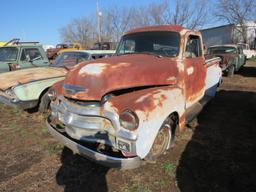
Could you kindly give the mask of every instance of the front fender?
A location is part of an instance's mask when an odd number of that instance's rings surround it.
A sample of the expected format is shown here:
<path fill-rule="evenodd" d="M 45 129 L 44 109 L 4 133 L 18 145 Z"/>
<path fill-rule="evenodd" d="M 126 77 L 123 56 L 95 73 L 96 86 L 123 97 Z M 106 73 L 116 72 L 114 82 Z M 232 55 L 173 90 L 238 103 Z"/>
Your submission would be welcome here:
<path fill-rule="evenodd" d="M 55 83 L 59 81 L 64 79 L 64 77 L 60 77 L 56 78 L 53 78 L 36 81 L 30 82 L 25 84 L 19 85 L 13 88 L 13 90 L 18 99 L 22 101 L 38 100 L 42 92 L 46 89 L 50 87 Z"/>
<path fill-rule="evenodd" d="M 148 89 L 132 92 L 122 95 L 110 98 L 108 102 L 116 112 L 119 114 L 126 109 L 130 109 L 136 113 L 139 119 L 139 126 L 136 131 L 132 131 L 137 134 L 136 149 L 136 153 L 140 158 L 144 158 L 149 152 L 152 146 L 160 128 L 163 123 L 168 116 L 173 112 L 177 112 L 180 117 L 184 115 L 185 107 L 185 101 L 184 96 L 181 89 L 177 87 L 171 86 L 161 86 L 163 87 L 148 88 Z"/>

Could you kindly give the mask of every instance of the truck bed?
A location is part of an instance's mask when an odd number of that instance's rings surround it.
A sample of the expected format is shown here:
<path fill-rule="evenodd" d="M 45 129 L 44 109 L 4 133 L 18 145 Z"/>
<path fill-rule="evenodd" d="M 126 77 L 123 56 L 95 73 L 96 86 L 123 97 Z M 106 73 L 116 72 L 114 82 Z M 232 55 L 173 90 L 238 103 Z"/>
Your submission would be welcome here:
<path fill-rule="evenodd" d="M 205 95 L 207 96 L 214 97 L 216 93 L 216 90 L 218 86 L 221 82 L 222 71 L 219 65 L 219 64 L 221 60 L 219 57 L 213 57 L 215 58 L 208 59 L 205 61 L 207 69 L 205 84 Z"/>

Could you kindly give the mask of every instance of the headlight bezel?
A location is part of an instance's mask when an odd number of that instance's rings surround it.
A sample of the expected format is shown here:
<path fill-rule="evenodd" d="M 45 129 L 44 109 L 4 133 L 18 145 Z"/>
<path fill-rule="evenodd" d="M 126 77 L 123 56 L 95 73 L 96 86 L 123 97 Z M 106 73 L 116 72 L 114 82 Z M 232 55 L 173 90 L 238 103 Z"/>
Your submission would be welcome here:
<path fill-rule="evenodd" d="M 119 122 L 121 127 L 125 129 L 130 131 L 134 131 L 138 128 L 139 124 L 139 119 L 136 113 L 129 109 L 125 109 L 119 116 Z"/>

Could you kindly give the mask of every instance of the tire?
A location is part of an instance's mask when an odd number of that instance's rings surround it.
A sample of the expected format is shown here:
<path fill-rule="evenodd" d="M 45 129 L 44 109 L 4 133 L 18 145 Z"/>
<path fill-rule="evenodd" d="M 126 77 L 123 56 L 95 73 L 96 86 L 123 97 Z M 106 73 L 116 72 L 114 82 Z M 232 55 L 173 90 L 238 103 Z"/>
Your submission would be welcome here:
<path fill-rule="evenodd" d="M 168 118 L 163 124 L 160 129 L 155 139 L 152 147 L 150 151 L 146 157 L 145 158 L 146 161 L 151 163 L 155 163 L 157 158 L 161 155 L 165 153 L 168 148 L 168 146 L 173 144 L 174 138 L 174 134 L 176 126 L 175 125 L 174 120 L 173 120 L 170 118 Z"/>
<path fill-rule="evenodd" d="M 230 77 L 232 77 L 234 75 L 235 67 L 236 66 L 232 65 L 228 68 L 227 76 Z"/>
<path fill-rule="evenodd" d="M 39 112 L 43 113 L 47 113 L 49 110 L 50 102 L 50 98 L 48 96 L 48 91 L 46 91 L 42 96 L 40 101 L 39 108 L 39 110 L 38 108 Z"/>

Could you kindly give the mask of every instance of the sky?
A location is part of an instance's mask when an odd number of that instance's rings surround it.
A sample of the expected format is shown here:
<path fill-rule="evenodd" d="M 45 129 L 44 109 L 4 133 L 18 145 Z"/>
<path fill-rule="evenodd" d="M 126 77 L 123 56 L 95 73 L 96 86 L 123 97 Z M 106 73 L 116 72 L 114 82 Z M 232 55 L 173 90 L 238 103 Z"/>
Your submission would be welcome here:
<path fill-rule="evenodd" d="M 60 33 L 60 29 L 76 18 L 81 18 L 89 15 L 93 15 L 96 11 L 96 0 L 25 0 L 1 0 L 0 5 L 0 41 L 7 41 L 13 38 L 20 38 L 26 41 L 38 41 L 45 45 L 47 44 L 54 45 L 61 42 Z M 151 2 L 157 2 L 157 0 L 99 0 L 99 5 L 101 9 L 106 9 L 113 6 L 117 5 L 121 7 L 128 6 L 139 6 L 148 4 Z"/>

